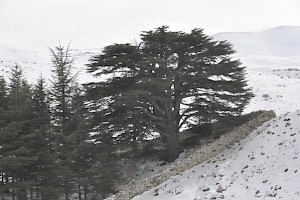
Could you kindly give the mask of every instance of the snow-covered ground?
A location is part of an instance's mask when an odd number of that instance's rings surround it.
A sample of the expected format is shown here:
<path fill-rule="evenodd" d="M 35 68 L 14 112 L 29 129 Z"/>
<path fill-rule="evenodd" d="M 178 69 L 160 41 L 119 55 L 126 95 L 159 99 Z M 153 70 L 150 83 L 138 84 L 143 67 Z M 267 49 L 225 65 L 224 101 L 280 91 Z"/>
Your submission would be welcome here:
<path fill-rule="evenodd" d="M 300 161 L 299 163 L 300 155 L 300 111 L 282 115 L 282 116 L 267 123 L 255 131 L 247 138 L 221 154 L 177 176 L 171 177 L 169 180 L 137 197 L 132 200 L 194 200 L 217 199 L 239 200 L 268 199 L 300 200 Z"/>
<path fill-rule="evenodd" d="M 255 95 L 246 109 L 245 112 L 249 112 L 262 109 L 267 110 L 273 109 L 278 115 L 288 112 L 292 112 L 300 108 L 299 101 L 300 103 L 300 27 L 294 27 L 282 26 L 262 31 L 250 33 L 222 33 L 212 36 L 217 40 L 227 40 L 233 44 L 233 48 L 237 51 L 236 56 L 247 68 L 247 77 Z"/>
<path fill-rule="evenodd" d="M 249 84 L 253 89 L 255 96 L 245 110 L 245 112 L 250 112 L 254 110 L 258 110 L 262 109 L 267 110 L 274 110 L 278 115 L 294 111 L 300 108 L 299 101 L 300 103 L 300 57 L 293 57 L 285 58 L 287 57 L 259 56 L 239 56 L 245 66 L 247 66 L 247 79 L 249 80 Z"/>

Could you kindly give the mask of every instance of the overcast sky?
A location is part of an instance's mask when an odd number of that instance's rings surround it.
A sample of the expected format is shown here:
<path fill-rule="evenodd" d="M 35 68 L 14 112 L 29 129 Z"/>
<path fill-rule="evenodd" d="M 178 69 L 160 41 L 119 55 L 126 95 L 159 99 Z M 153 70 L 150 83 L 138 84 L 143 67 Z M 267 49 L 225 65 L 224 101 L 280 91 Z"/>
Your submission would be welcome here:
<path fill-rule="evenodd" d="M 237 31 L 256 31 L 283 25 L 300 26 L 300 0 L 0 0 L 0 45 L 3 47 L 20 48 L 41 49 L 55 46 L 60 43 L 64 45 L 71 41 L 71 48 L 100 48 L 113 43 L 119 43 L 130 42 L 137 38 L 141 31 L 147 31 L 162 25 L 169 25 L 172 30 L 189 31 L 194 28 L 203 28 L 207 34 L 212 34 L 220 32 Z"/>

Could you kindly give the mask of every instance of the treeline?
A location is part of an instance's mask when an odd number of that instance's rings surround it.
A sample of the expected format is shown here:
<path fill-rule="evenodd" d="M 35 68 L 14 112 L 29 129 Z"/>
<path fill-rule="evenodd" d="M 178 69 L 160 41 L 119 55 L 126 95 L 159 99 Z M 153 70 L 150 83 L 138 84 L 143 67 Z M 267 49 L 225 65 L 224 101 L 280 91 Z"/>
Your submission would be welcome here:
<path fill-rule="evenodd" d="M 93 107 L 93 102 L 88 100 L 85 88 L 76 82 L 76 76 L 72 70 L 73 66 L 73 61 L 69 54 L 69 48 L 59 47 L 51 49 L 52 63 L 52 77 L 49 84 L 42 76 L 34 85 L 29 85 L 23 75 L 22 68 L 17 65 L 11 68 L 11 73 L 8 81 L 0 77 L 0 184 L 0 198 L 16 200 L 53 200 L 62 198 L 66 200 L 73 199 L 85 200 L 93 196 L 104 197 L 113 190 L 113 185 L 118 175 L 115 165 L 115 156 L 112 143 L 112 137 L 101 133 L 100 127 L 95 126 L 99 121 L 101 117 Z"/>

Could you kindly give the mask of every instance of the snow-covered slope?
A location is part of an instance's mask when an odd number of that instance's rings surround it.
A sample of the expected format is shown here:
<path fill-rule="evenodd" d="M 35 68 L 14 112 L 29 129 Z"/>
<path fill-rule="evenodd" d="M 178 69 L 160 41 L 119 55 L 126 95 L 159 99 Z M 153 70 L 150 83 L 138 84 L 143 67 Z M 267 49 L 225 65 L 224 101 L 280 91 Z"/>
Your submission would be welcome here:
<path fill-rule="evenodd" d="M 38 51 L 40 52 L 28 50 L 13 49 L 5 47 L 0 47 L 0 75 L 6 77 L 10 77 L 10 68 L 17 64 L 21 66 L 23 70 L 26 79 L 31 83 L 35 83 L 36 81 L 41 75 L 47 79 L 51 79 L 51 56 L 50 51 Z M 78 79 L 80 83 L 85 83 L 85 82 L 93 80 L 92 76 L 86 73 L 86 69 L 85 64 L 87 64 L 89 59 L 94 55 L 98 54 L 100 51 L 100 49 L 87 49 L 81 50 L 75 49 L 71 49 L 70 53 L 74 60 L 74 69 L 73 73 L 78 73 Z"/>
<path fill-rule="evenodd" d="M 237 50 L 238 55 L 243 55 L 276 56 L 283 57 L 300 56 L 300 27 L 294 26 L 295 27 L 289 26 L 281 26 L 257 32 L 234 32 L 220 33 L 213 36 L 216 40 L 226 40 L 230 41 L 233 45 L 234 49 Z"/>
<path fill-rule="evenodd" d="M 250 102 L 250 104 L 246 107 L 245 112 L 250 112 L 254 110 L 274 110 L 278 115 L 283 114 L 287 112 L 292 112 L 300 108 L 300 76 L 299 78 L 300 70 L 300 66 L 292 66 L 291 68 L 282 66 L 278 67 L 276 66 L 272 69 L 267 66 L 260 66 L 255 69 L 256 65 L 249 64 L 248 71 L 247 69 L 248 75 L 249 84 L 253 89 L 255 96 Z"/>
<path fill-rule="evenodd" d="M 300 154 L 300 111 L 282 115 L 282 116 L 266 124 L 255 131 L 247 138 L 221 154 L 177 176 L 171 178 L 167 181 L 137 197 L 132 200 L 194 200 L 217 199 L 239 200 L 270 199 L 300 200 Z"/>
<path fill-rule="evenodd" d="M 299 74 L 300 66 L 300 27 L 282 26 L 262 31 L 250 33 L 222 33 L 212 36 L 217 40 L 227 40 L 233 44 L 233 48 L 237 51 L 236 57 L 242 61 L 243 65 L 247 67 L 247 79 L 249 80 L 249 84 L 253 89 L 255 96 L 251 101 L 245 112 L 250 112 L 254 110 L 264 109 L 268 110 L 270 109 L 275 110 L 278 115 L 288 112 L 292 112 L 300 108 L 299 101 L 300 103 L 300 78 Z"/>

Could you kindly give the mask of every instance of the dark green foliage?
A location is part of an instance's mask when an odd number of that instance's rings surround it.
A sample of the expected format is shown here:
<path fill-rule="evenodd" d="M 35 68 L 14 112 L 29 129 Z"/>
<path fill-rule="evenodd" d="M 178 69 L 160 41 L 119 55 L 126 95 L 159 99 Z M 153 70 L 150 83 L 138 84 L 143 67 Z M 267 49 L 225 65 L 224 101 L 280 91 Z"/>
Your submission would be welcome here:
<path fill-rule="evenodd" d="M 60 183 L 64 187 L 65 199 L 70 199 L 70 195 L 74 193 L 78 193 L 79 199 L 86 198 L 91 193 L 98 192 L 100 185 L 97 183 L 108 176 L 108 175 L 113 177 L 111 173 L 108 173 L 103 176 L 100 176 L 101 171 L 100 169 L 109 171 L 115 168 L 112 164 L 106 169 L 107 166 L 103 164 L 99 166 L 100 158 L 98 150 L 98 146 L 109 145 L 112 143 L 108 144 L 98 137 L 96 138 L 90 137 L 90 132 L 95 132 L 93 123 L 95 123 L 93 117 L 88 111 L 89 107 L 85 105 L 86 99 L 84 90 L 76 81 L 76 75 L 72 74 L 73 67 L 72 63 L 73 59 L 69 56 L 69 47 L 65 48 L 60 46 L 55 48 L 55 50 L 51 50 L 52 54 L 53 70 L 53 77 L 51 93 L 51 97 L 53 105 L 52 118 L 55 123 L 54 132 L 57 135 L 55 149 L 60 167 L 59 173 L 61 178 Z M 114 152 L 105 153 L 110 151 L 110 147 L 109 148 L 101 149 L 101 153 L 107 155 L 111 154 Z M 107 179 L 105 183 L 110 184 Z M 105 191 L 110 193 L 110 190 Z M 109 156 L 110 159 L 114 157 Z M 95 168 L 99 170 L 94 170 Z"/>
<path fill-rule="evenodd" d="M 60 166 L 58 173 L 60 178 L 59 183 L 64 189 L 64 195 L 66 200 L 70 199 L 70 194 L 72 194 L 75 186 L 74 183 L 74 179 L 72 171 L 72 159 L 70 156 L 73 150 L 73 145 L 70 137 L 76 129 L 77 125 L 73 123 L 72 118 L 74 112 L 72 102 L 73 100 L 72 95 L 74 94 L 76 77 L 72 73 L 73 65 L 73 61 L 69 54 L 69 45 L 66 49 L 62 46 L 59 46 L 54 49 L 50 49 L 51 52 L 53 68 L 52 69 L 53 74 L 52 79 L 52 86 L 50 95 L 53 106 L 52 107 L 52 119 L 55 125 L 52 127 L 54 128 L 53 132 L 54 144 L 53 146 L 56 153 L 56 157 Z"/>
<path fill-rule="evenodd" d="M 8 103 L 7 95 L 8 91 L 7 90 L 7 86 L 6 82 L 4 78 L 0 76 L 0 130 L 5 126 L 6 122 L 5 115 L 6 110 L 7 112 L 7 101 Z"/>
<path fill-rule="evenodd" d="M 60 167 L 56 162 L 56 158 L 54 152 L 54 146 L 51 135 L 52 131 L 50 120 L 50 106 L 48 94 L 47 95 L 45 80 L 41 77 L 38 81 L 36 85 L 34 86 L 32 98 L 33 103 L 34 119 L 33 123 L 35 127 L 36 134 L 39 136 L 39 140 L 40 148 L 38 152 L 40 153 L 39 165 L 36 170 L 35 178 L 36 184 L 36 192 L 40 195 L 43 200 L 57 199 L 62 193 L 58 183 L 59 181 L 58 176 L 59 178 L 58 170 Z"/>
<path fill-rule="evenodd" d="M 1 150 L 0 154 L 2 157 L 0 163 L 0 171 L 5 173 L 3 175 L 6 180 L 6 186 L 12 188 L 16 194 L 21 199 L 26 193 L 26 189 L 30 183 L 31 166 L 35 165 L 38 158 L 34 155 L 32 155 L 34 149 L 31 147 L 30 140 L 36 137 L 32 131 L 31 121 L 32 117 L 32 112 L 30 112 L 31 100 L 31 94 L 30 87 L 22 77 L 22 69 L 17 65 L 11 69 L 12 71 L 8 87 L 7 104 L 7 111 L 5 112 L 6 124 L 1 130 L 0 141 Z M 12 195 L 12 190 L 6 192 Z M 22 180 L 22 184 L 19 183 L 18 180 Z"/>
<path fill-rule="evenodd" d="M 203 138 L 210 136 L 213 134 L 213 123 L 203 123 L 205 124 L 197 125 L 192 126 L 191 130 L 193 134 L 196 134 Z"/>
<path fill-rule="evenodd" d="M 179 153 L 179 145 L 178 134 L 181 129 L 190 129 L 194 124 L 210 123 L 226 116 L 239 116 L 253 94 L 247 87 L 244 68 L 238 60 L 232 59 L 233 50 L 227 41 L 214 41 L 203 33 L 202 29 L 194 29 L 189 33 L 168 31 L 166 25 L 153 31 L 144 32 L 141 36 L 142 43 L 138 46 L 127 44 L 117 44 L 105 47 L 101 54 L 92 58 L 88 67 L 88 71 L 100 77 L 111 77 L 105 82 L 94 84 L 92 91 L 100 87 L 103 92 L 94 99 L 100 101 L 104 99 L 109 99 L 108 111 L 106 116 L 111 128 L 121 126 L 127 136 L 132 135 L 136 138 L 143 138 L 143 134 L 148 133 L 158 132 L 166 143 L 167 148 L 168 160 L 171 161 L 177 158 Z M 112 129 L 111 131 L 119 134 L 118 130 Z M 114 111 L 120 111 L 117 115 L 113 115 Z M 127 111 L 122 113 L 122 107 Z"/>
<path fill-rule="evenodd" d="M 94 162 L 91 168 L 88 169 L 86 176 L 92 187 L 93 192 L 98 198 L 106 196 L 110 193 L 114 191 L 114 186 L 115 182 L 119 179 L 119 173 L 117 169 L 117 160 L 118 158 L 116 154 L 116 143 L 120 143 L 116 139 L 111 136 L 112 130 L 117 130 L 117 128 L 110 125 L 110 121 L 107 121 L 107 114 L 109 114 L 109 108 L 107 107 L 109 100 L 107 99 L 100 102 L 89 101 L 89 107 L 88 105 L 90 115 L 89 118 L 89 126 L 91 135 L 90 139 L 93 143 L 93 158 Z"/>
<path fill-rule="evenodd" d="M 15 196 L 19 199 L 27 199 L 27 193 L 35 194 L 43 188 L 40 185 L 45 174 L 45 172 L 50 173 L 48 166 L 52 164 L 49 161 L 48 150 L 44 133 L 41 129 L 45 123 L 37 123 L 41 116 L 37 113 L 37 108 L 34 113 L 35 103 L 32 97 L 34 92 L 32 92 L 31 88 L 22 77 L 22 71 L 19 66 L 15 66 L 12 70 L 7 92 L 7 109 L 5 113 L 6 122 L 5 126 L 1 129 L 0 139 L 1 153 L 0 171 L 2 172 L 2 177 L 5 181 L 6 195 Z"/>
<path fill-rule="evenodd" d="M 29 199 L 44 200 L 70 199 L 77 195 L 79 200 L 88 200 L 92 195 L 105 196 L 113 191 L 114 182 L 117 178 L 115 150 L 112 137 L 106 137 L 108 132 L 96 137 L 91 137 L 90 132 L 102 133 L 104 129 L 94 130 L 95 119 L 90 112 L 91 108 L 86 99 L 86 94 L 84 90 L 76 81 L 76 75 L 72 75 L 72 59 L 69 55 L 69 47 L 65 48 L 60 46 L 53 50 L 51 49 L 53 65 L 53 76 L 50 89 L 46 88 L 46 82 L 41 76 L 36 85 L 30 86 L 23 77 L 21 67 L 17 65 L 11 68 L 11 75 L 8 83 L 0 76 L 0 185 L 0 197 L 21 200 Z"/>
<path fill-rule="evenodd" d="M 32 97 L 33 105 L 33 111 L 36 119 L 37 117 L 38 121 L 36 121 L 36 124 L 42 127 L 45 125 L 49 128 L 50 118 L 50 104 L 48 95 L 46 91 L 46 82 L 44 78 L 42 77 L 40 77 L 40 78 L 35 86 L 33 90 L 33 99 Z"/>
<path fill-rule="evenodd" d="M 108 194 L 110 194 L 114 191 L 114 187 L 115 183 L 119 178 L 119 172 L 116 166 L 117 166 L 117 161 L 114 147 L 112 146 L 110 140 L 112 139 L 110 138 L 103 139 L 102 142 L 95 145 L 96 149 L 95 147 L 96 152 L 94 152 L 95 160 L 96 161 L 92 167 L 87 170 L 87 174 L 89 178 L 90 184 L 91 184 L 93 193 L 98 197 L 106 198 Z"/>
<path fill-rule="evenodd" d="M 59 46 L 54 49 L 50 49 L 52 58 L 52 65 L 53 63 L 52 70 L 53 74 L 52 77 L 51 100 L 54 106 L 52 110 L 54 118 L 53 119 L 56 123 L 58 128 L 59 133 L 63 136 L 69 135 L 68 131 L 66 126 L 69 119 L 72 111 L 71 112 L 72 95 L 74 91 L 74 85 L 76 82 L 76 75 L 72 75 L 73 65 L 73 60 L 69 54 L 69 46 L 66 48 L 62 46 Z"/>
<path fill-rule="evenodd" d="M 135 78 L 134 71 L 137 66 L 137 61 L 141 58 L 137 48 L 129 44 L 122 44 L 120 45 L 114 45 L 105 47 L 103 54 L 98 57 L 93 58 L 94 62 L 91 63 L 88 68 L 90 72 L 100 70 L 99 75 L 109 75 L 114 74 L 115 78 L 109 78 L 107 81 L 88 85 L 88 98 L 93 102 L 94 110 L 98 110 L 98 115 L 103 116 L 100 121 L 102 129 L 109 129 L 111 133 L 117 133 L 115 139 L 121 143 L 128 143 L 135 151 L 139 140 L 142 140 L 144 135 L 148 133 L 146 120 L 141 120 L 144 116 L 142 113 L 136 110 L 136 102 L 133 98 L 132 102 L 130 96 L 123 96 L 124 92 L 135 86 L 137 79 Z M 102 64 L 106 66 L 102 68 L 98 67 Z M 129 98 L 125 102 L 124 98 Z"/>

